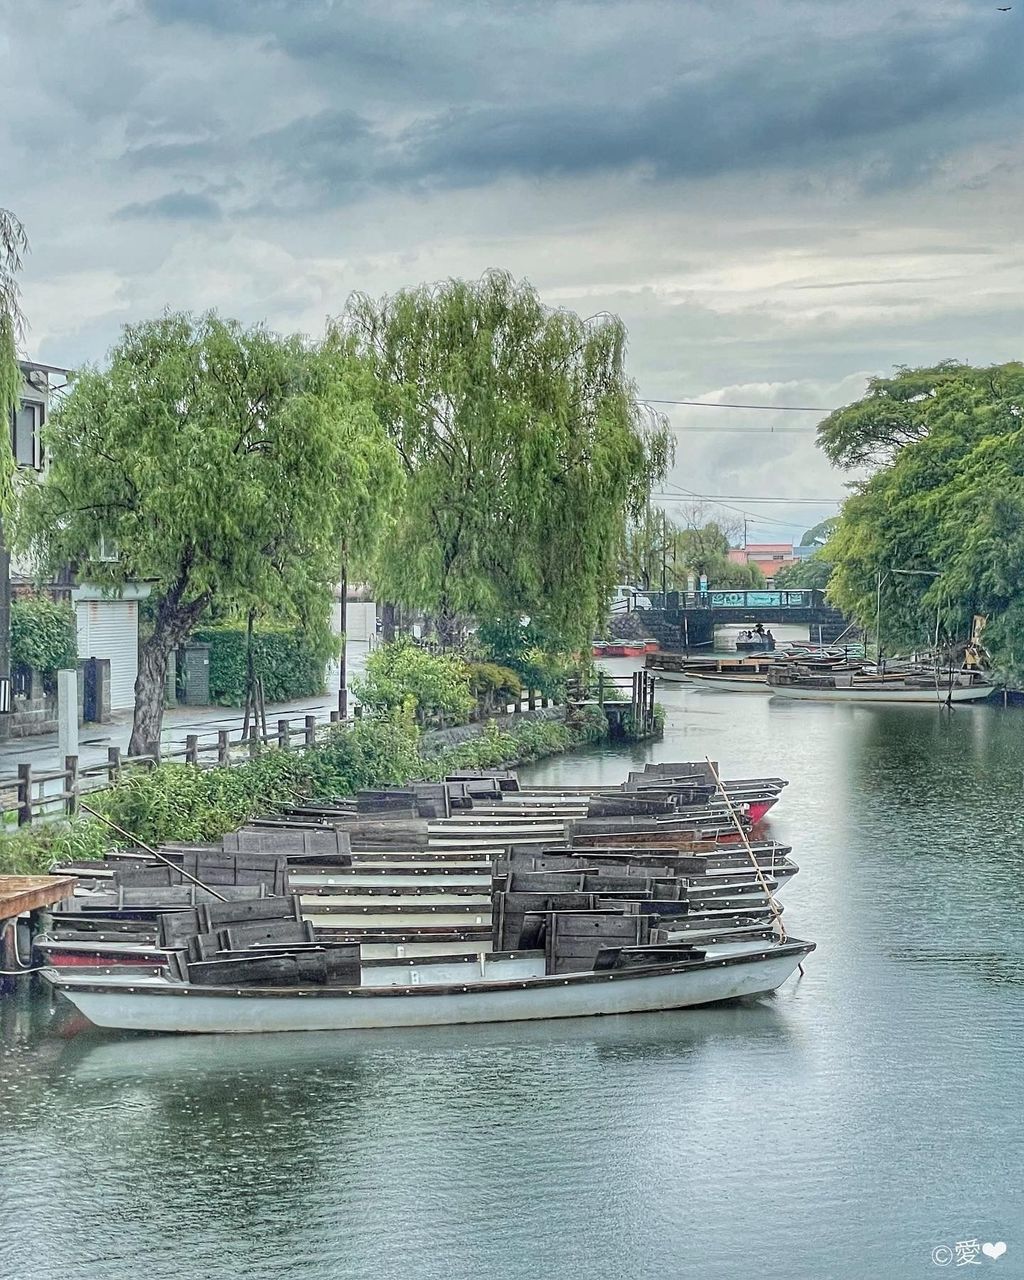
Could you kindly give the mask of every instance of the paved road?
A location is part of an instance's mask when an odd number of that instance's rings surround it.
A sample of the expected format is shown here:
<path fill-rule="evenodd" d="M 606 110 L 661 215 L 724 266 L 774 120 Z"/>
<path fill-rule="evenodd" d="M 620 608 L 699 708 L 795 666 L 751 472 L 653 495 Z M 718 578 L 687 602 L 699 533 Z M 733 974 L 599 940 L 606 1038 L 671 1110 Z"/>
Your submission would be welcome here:
<path fill-rule="evenodd" d="M 243 724 L 243 711 L 233 708 L 212 706 L 169 708 L 165 714 L 161 743 L 163 749 L 184 746 L 187 735 L 198 734 L 201 744 L 215 742 L 219 730 L 228 729 L 233 739 L 238 737 Z M 59 754 L 58 739 L 55 733 L 0 742 L 0 776 L 16 773 L 18 762 L 30 761 L 34 772 L 45 772 L 63 767 L 63 761 Z M 109 747 L 118 747 L 126 753 L 131 731 L 131 712 L 122 712 L 108 724 L 81 726 L 79 748 L 80 765 L 85 766 L 106 761 Z M 315 715 L 318 720 L 326 722 L 338 703 L 337 667 L 328 676 L 328 692 L 321 696 L 267 706 L 268 731 L 274 731 L 278 719 L 291 718 L 297 721 L 308 715 Z M 349 680 L 362 671 L 367 651 L 366 643 L 353 642 L 348 645 Z"/>

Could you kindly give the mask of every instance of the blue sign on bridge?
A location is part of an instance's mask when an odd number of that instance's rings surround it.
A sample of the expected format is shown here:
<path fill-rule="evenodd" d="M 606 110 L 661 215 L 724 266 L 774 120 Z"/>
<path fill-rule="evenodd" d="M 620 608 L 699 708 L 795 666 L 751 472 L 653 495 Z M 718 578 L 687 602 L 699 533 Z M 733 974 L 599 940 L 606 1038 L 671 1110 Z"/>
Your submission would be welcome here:
<path fill-rule="evenodd" d="M 813 607 L 820 602 L 822 593 L 813 589 L 786 591 L 757 591 L 753 590 L 723 591 L 713 591 L 687 594 L 687 607 L 709 607 L 717 609 L 727 609 L 748 610 L 762 608 L 784 609 L 788 608 L 805 609 Z"/>

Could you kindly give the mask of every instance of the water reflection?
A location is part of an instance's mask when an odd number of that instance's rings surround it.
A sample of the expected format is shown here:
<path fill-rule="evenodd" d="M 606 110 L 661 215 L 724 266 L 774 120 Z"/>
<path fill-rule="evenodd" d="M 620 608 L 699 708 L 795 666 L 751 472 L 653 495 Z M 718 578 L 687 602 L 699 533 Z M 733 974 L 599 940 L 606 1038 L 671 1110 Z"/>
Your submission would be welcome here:
<path fill-rule="evenodd" d="M 594 1060 L 650 1060 L 696 1053 L 728 1039 L 768 1042 L 781 1050 L 793 1034 L 774 997 L 765 998 L 698 1010 L 601 1018 L 407 1030 L 385 1029 L 345 1033 L 315 1032 L 261 1036 L 137 1037 L 113 1040 L 83 1034 L 68 1044 L 52 1063 L 52 1075 L 81 1083 L 127 1081 L 146 1083 L 190 1081 L 190 1089 L 205 1089 L 224 1075 L 241 1079 L 298 1074 L 307 1079 L 310 1070 L 344 1074 L 349 1084 L 385 1066 L 398 1070 L 411 1063 L 416 1070 L 429 1062 L 431 1071 L 442 1071 L 448 1063 L 489 1063 L 489 1083 L 514 1088 L 526 1059 L 539 1063 L 554 1056 L 590 1057 Z"/>
<path fill-rule="evenodd" d="M 367 1276 L 504 1280 L 509 1274 L 798 1279 L 933 1276 L 932 1247 L 969 1236 L 1009 1243 L 999 1274 L 1024 1274 L 1024 1129 L 1021 1124 L 1024 945 L 1024 713 L 1012 709 L 856 708 L 670 688 L 665 740 L 624 754 L 605 750 L 544 762 L 530 771 L 538 782 L 617 781 L 646 759 L 717 758 L 731 777 L 770 772 L 792 779 L 769 828 L 793 848 L 802 872 L 785 891 L 787 927 L 818 942 L 804 980 L 787 983 L 774 997 L 738 1006 L 602 1020 L 329 1035 L 188 1038 L 59 1038 L 68 1023 L 37 1000 L 0 1006 L 0 1275 L 38 1279 L 257 1280 L 363 1280 Z M 35 1243 L 30 1265 L 4 1254 L 8 1220 Z"/>

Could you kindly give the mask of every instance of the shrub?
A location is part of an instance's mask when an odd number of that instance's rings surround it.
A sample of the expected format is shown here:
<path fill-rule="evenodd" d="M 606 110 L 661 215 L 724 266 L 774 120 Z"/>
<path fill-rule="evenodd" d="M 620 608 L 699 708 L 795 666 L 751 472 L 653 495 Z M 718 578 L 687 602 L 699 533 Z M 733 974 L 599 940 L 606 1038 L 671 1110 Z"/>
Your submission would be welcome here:
<path fill-rule="evenodd" d="M 75 613 L 70 604 L 56 602 L 44 596 L 31 596 L 11 599 L 11 665 L 31 667 L 45 675 L 50 675 L 57 670 L 75 667 L 77 660 L 77 633 Z"/>
<path fill-rule="evenodd" d="M 264 695 L 268 702 L 287 701 L 321 693 L 324 687 L 327 653 L 312 642 L 305 631 L 280 627 L 267 627 L 253 632 L 254 673 L 263 681 Z M 236 706 L 244 704 L 247 684 L 247 635 L 245 626 L 216 626 L 195 631 L 192 639 L 210 645 L 210 701 L 223 705 Z"/>
<path fill-rule="evenodd" d="M 518 720 L 506 729 L 491 724 L 477 737 L 428 760 L 420 754 L 420 732 L 407 714 L 391 718 L 366 719 L 353 725 L 327 729 L 315 746 L 295 753 L 268 747 L 251 761 L 232 767 L 200 768 L 182 763 L 126 771 L 111 789 L 90 796 L 89 805 L 149 845 L 175 840 L 214 840 L 257 815 L 277 811 L 298 800 L 351 794 L 362 788 L 377 788 L 425 778 L 440 778 L 454 770 L 506 767 L 566 751 L 607 736 L 607 720 L 597 707 L 584 707 L 565 720 Z M 0 837 L 0 872 L 22 873 L 45 872 L 56 861 L 101 856 L 119 840 L 97 821 L 77 817 L 66 822 L 45 823 Z"/>
<path fill-rule="evenodd" d="M 517 621 L 482 623 L 477 632 L 477 640 L 485 656 L 491 661 L 511 669 L 519 675 L 522 685 L 537 690 L 543 695 L 558 700 L 564 695 L 566 681 L 574 672 L 576 663 L 562 641 L 533 624 L 522 624 Z"/>
<path fill-rule="evenodd" d="M 367 659 L 364 678 L 353 681 L 353 690 L 362 703 L 377 712 L 392 713 L 409 707 L 421 723 L 443 717 L 449 723 L 466 723 L 475 701 L 470 686 L 469 668 L 464 660 L 455 656 L 435 655 L 406 639 L 378 647 Z"/>
<path fill-rule="evenodd" d="M 476 698 L 479 709 L 483 714 L 489 713 L 497 707 L 504 707 L 507 703 L 518 700 L 522 693 L 522 682 L 517 672 L 497 664 L 484 662 L 469 664 L 468 669 L 470 688 Z"/>

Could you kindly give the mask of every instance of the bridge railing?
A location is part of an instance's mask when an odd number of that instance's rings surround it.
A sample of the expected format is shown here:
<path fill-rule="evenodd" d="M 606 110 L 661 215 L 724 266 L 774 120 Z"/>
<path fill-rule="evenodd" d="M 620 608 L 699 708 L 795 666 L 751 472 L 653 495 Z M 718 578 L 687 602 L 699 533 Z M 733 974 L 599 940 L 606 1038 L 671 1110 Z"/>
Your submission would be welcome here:
<path fill-rule="evenodd" d="M 679 592 L 679 608 L 693 609 L 697 608 L 750 610 L 759 608 L 784 609 L 803 609 L 819 607 L 824 603 L 824 594 L 821 590 L 811 589 L 777 590 L 722 590 L 708 589 L 707 591 Z"/>

